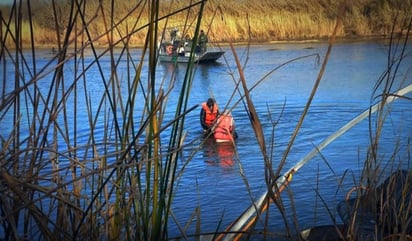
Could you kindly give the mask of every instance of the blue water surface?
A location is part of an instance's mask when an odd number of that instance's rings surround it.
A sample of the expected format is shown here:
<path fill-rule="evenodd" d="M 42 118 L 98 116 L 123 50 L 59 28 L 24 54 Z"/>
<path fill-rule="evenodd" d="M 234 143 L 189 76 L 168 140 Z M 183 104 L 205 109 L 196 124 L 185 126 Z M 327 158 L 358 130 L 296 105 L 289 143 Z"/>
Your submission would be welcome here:
<path fill-rule="evenodd" d="M 230 109 L 235 120 L 238 137 L 235 147 L 221 146 L 203 138 L 199 120 L 200 106 L 186 116 L 184 148 L 179 159 L 178 170 L 182 170 L 178 179 L 172 206 L 173 218 L 169 218 L 169 236 L 174 237 L 181 236 L 178 226 L 184 228 L 187 234 L 196 233 L 196 219 L 201 220 L 200 229 L 205 233 L 222 230 L 238 217 L 251 203 L 267 191 L 264 157 L 252 127 L 242 85 L 238 84 L 241 72 L 244 77 L 252 101 L 263 129 L 267 157 L 276 173 L 318 77 L 322 77 L 307 114 L 290 149 L 280 175 L 292 167 L 333 133 L 380 100 L 385 81 L 394 78 L 390 91 L 394 92 L 412 83 L 411 73 L 412 57 L 409 53 L 395 73 L 395 67 L 385 76 L 388 65 L 388 46 L 383 42 L 361 41 L 336 43 L 333 47 L 322 76 L 320 76 L 321 68 L 326 56 L 328 45 L 322 42 L 235 46 L 236 56 L 227 45 L 220 47 L 227 52 L 217 63 L 195 66 L 188 107 L 199 105 L 211 96 L 215 98 L 221 110 Z M 371 141 L 377 128 L 377 114 L 373 114 L 343 134 L 298 170 L 288 188 L 281 195 L 287 223 L 295 221 L 299 228 L 341 222 L 335 210 L 337 204 L 354 185 L 358 185 Z M 115 125 L 123 122 L 119 111 L 118 123 L 110 121 L 115 113 L 103 114 L 111 104 L 120 104 L 115 100 L 101 102 L 102 96 L 112 87 L 109 55 L 105 53 L 100 58 L 101 71 L 95 67 L 93 53 L 86 53 L 83 62 L 73 58 L 66 63 L 64 81 L 56 88 L 71 93 L 64 106 L 69 136 L 73 135 L 72 140 L 64 140 L 59 133 L 57 139 L 60 147 L 67 148 L 67 142 L 82 148 L 93 142 L 97 143 L 97 151 L 100 155 L 116 151 L 115 147 L 109 150 L 98 148 L 116 136 Z M 393 167 L 410 168 L 409 143 L 412 133 L 412 102 L 407 99 L 398 99 L 384 110 L 385 120 L 379 143 L 377 159 L 381 166 L 380 170 L 390 171 Z M 164 121 L 173 120 L 187 65 L 166 63 L 157 63 L 156 87 L 169 93 Z M 126 80 L 135 75 L 134 66 L 142 52 L 137 48 L 130 58 L 119 58 L 117 76 L 120 91 L 115 95 L 126 101 L 131 83 Z M 285 232 L 285 222 L 278 208 L 272 204 L 268 211 L 268 225 L 272 232 Z M 56 60 L 48 50 L 37 52 L 36 63 L 38 69 L 45 68 L 47 73 L 53 73 Z M 9 110 L 2 114 L 0 135 L 4 139 L 8 139 L 14 127 L 13 112 Z M 29 134 L 30 124 L 27 120 L 33 110 L 29 105 L 23 107 L 19 132 L 23 140 Z M 46 97 L 53 83 L 49 74 L 34 78 L 40 95 Z M 144 94 L 141 85 L 137 90 L 134 119 L 138 124 L 144 109 Z M 0 86 L 1 93 L 11 93 L 25 84 L 23 80 L 16 85 L 11 79 Z M 94 150 L 80 152 L 79 160 L 97 158 Z M 77 76 L 78 89 L 69 89 L 73 76 Z M 142 67 L 142 85 L 146 86 L 147 67 Z M 258 229 L 264 226 L 266 216 L 262 216 L 257 225 Z M 28 91 L 20 97 L 29 101 L 32 94 Z M 6 76 L 13 76 L 15 69 L 10 67 Z M 242 66 L 242 72 L 236 67 L 236 57 Z M 50 137 L 47 143 L 52 146 L 53 133 L 49 133 Z M 32 59 L 27 52 L 27 63 L 32 65 Z M 60 162 L 60 167 L 69 167 L 68 163 Z M 87 113 L 92 113 L 99 118 L 91 118 Z M 97 168 L 97 164 L 89 164 L 91 169 Z M 169 138 L 166 134 L 163 138 L 166 144 Z M 39 112 L 47 107 L 39 105 Z M 91 124 L 95 129 L 90 135 Z M 55 92 L 58 97 L 64 92 Z M 78 76 L 84 69 L 86 74 Z M 142 126 L 135 125 L 136 131 Z M 87 94 L 83 91 L 87 85 Z M 113 54 L 120 56 L 120 51 Z M 47 171 L 52 172 L 51 165 Z M 412 46 L 407 45 L 409 52 Z M 120 109 L 126 106 L 115 106 Z"/>

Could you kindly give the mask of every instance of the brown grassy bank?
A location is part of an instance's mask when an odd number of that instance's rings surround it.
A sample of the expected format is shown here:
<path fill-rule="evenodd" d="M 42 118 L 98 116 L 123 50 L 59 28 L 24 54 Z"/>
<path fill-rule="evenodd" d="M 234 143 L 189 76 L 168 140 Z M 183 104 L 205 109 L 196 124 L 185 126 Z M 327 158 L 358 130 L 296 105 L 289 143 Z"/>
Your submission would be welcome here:
<path fill-rule="evenodd" d="M 343 1 L 332 0 L 284 1 L 259 0 L 253 1 L 228 0 L 209 0 L 202 19 L 203 28 L 207 29 L 211 39 L 216 42 L 241 42 L 245 41 L 258 42 L 266 42 L 282 40 L 295 40 L 320 39 L 328 37 L 335 25 L 336 15 Z M 15 43 L 13 39 L 18 28 L 21 35 L 21 42 L 23 46 L 31 42 L 29 31 L 31 21 L 36 34 L 34 40 L 37 46 L 55 46 L 67 30 L 71 0 L 45 2 L 47 1 L 33 0 L 30 4 L 14 5 L 1 7 L 2 26 L 1 31 L 5 43 L 11 45 Z M 362 0 L 347 4 L 342 26 L 337 33 L 337 38 L 383 36 L 391 32 L 394 19 L 398 19 L 399 26 L 395 26 L 394 32 L 400 32 L 412 10 L 412 0 L 400 1 L 382 0 L 384 1 Z M 145 2 L 138 3 L 118 0 L 115 5 L 114 21 L 109 24 L 115 29 L 111 34 L 114 40 L 121 40 L 134 29 L 145 28 L 148 18 L 148 13 L 145 9 Z M 89 33 L 95 41 L 95 45 L 107 45 L 108 39 L 105 35 L 108 16 L 111 7 L 108 1 L 89 0 L 84 11 L 86 21 L 75 26 L 80 32 L 87 24 Z M 188 5 L 189 1 L 162 1 L 159 18 L 164 18 L 164 22 L 169 26 L 176 25 L 181 25 L 189 19 L 194 19 L 197 12 L 195 9 L 188 14 L 175 14 L 170 17 L 166 17 L 181 7 Z M 129 46 L 143 45 L 146 36 L 145 31 L 137 31 L 127 39 Z M 20 26 L 16 27 L 13 19 L 18 15 L 22 15 Z M 30 17 L 27 12 L 36 12 Z"/>

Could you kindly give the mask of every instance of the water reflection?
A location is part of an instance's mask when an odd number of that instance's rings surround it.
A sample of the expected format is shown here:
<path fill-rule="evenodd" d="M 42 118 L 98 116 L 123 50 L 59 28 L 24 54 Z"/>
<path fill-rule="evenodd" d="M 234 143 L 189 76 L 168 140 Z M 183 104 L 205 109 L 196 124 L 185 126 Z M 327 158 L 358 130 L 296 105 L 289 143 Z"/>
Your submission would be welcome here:
<path fill-rule="evenodd" d="M 220 165 L 223 167 L 230 167 L 234 166 L 235 161 L 234 160 L 234 147 L 232 143 L 216 143 L 216 147 L 218 158 L 219 156 Z"/>
<path fill-rule="evenodd" d="M 223 168 L 230 168 L 234 166 L 235 162 L 235 148 L 233 144 L 231 143 L 223 142 L 217 143 L 213 137 L 206 137 L 203 143 L 203 154 L 204 162 L 208 164 L 208 165 L 215 166 L 219 165 Z"/>

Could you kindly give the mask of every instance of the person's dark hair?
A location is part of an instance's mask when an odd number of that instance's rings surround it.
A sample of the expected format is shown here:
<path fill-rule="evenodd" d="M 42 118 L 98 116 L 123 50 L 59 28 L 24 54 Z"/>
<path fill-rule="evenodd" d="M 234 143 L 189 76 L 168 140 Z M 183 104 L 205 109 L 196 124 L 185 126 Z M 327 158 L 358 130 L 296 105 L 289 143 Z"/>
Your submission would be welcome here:
<path fill-rule="evenodd" d="M 214 103 L 214 100 L 211 98 L 210 97 L 207 101 L 207 104 L 210 109 L 213 105 Z"/>

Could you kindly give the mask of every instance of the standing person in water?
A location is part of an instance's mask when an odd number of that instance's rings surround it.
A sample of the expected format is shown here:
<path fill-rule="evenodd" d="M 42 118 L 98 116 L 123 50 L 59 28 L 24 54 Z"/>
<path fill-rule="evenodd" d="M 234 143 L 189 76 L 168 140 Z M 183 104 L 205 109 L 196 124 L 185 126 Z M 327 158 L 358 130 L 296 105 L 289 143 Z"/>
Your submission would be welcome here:
<path fill-rule="evenodd" d="M 216 119 L 219 113 L 218 106 L 215 101 L 211 98 L 209 98 L 206 102 L 202 103 L 202 106 L 200 114 L 200 119 L 201 125 L 205 133 L 210 131 L 215 122 Z"/>

